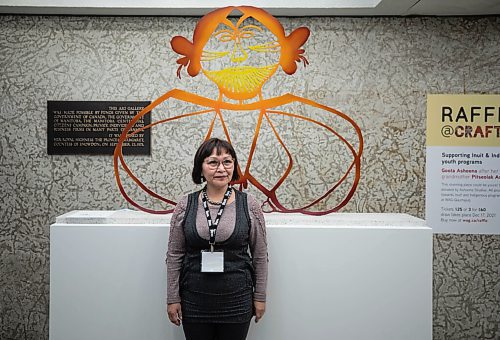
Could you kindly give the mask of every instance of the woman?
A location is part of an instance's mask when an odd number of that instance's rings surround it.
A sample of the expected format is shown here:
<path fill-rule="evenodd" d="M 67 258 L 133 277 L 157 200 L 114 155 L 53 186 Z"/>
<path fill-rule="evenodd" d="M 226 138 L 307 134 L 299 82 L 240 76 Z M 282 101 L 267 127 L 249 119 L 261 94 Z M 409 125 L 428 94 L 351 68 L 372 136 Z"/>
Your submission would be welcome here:
<path fill-rule="evenodd" d="M 238 163 L 235 151 L 228 142 L 215 138 L 211 138 L 203 143 L 196 152 L 192 174 L 193 181 L 197 184 L 206 183 L 203 189 L 183 197 L 177 205 L 172 215 L 167 257 L 168 286 L 167 291 L 167 310 L 170 321 L 176 325 L 182 324 L 186 340 L 245 340 L 251 319 L 255 313 L 255 322 L 259 321 L 265 311 L 267 272 L 267 248 L 265 224 L 262 211 L 254 197 L 233 189 L 230 183 L 238 180 Z"/>

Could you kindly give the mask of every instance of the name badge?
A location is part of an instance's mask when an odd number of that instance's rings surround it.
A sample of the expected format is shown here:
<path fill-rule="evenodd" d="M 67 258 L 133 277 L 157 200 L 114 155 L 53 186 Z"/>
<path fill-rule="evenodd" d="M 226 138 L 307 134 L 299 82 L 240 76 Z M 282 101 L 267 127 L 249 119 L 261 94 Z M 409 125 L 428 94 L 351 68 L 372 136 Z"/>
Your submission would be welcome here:
<path fill-rule="evenodd" d="M 224 255 L 223 251 L 213 251 L 215 252 L 207 251 L 202 251 L 201 254 L 202 258 L 201 259 L 201 272 L 224 272 Z"/>

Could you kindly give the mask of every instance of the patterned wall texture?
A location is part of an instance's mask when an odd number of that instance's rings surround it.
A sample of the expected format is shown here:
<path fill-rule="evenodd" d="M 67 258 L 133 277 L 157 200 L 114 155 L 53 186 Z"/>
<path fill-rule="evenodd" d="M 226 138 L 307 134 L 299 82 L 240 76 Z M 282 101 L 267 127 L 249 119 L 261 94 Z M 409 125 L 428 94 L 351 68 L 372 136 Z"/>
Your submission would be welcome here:
<path fill-rule="evenodd" d="M 48 339 L 49 269 L 49 226 L 57 216 L 74 209 L 117 209 L 126 206 L 115 185 L 112 160 L 110 156 L 48 156 L 46 149 L 47 100 L 152 100 L 174 87 L 211 97 L 216 97 L 216 88 L 202 76 L 175 78 L 177 56 L 170 50 L 169 41 L 174 34 L 190 36 L 197 18 L 140 17 L 2 16 L 0 20 L 0 196 L 1 212 L 0 243 L 0 339 Z M 424 218 L 425 186 L 425 122 L 427 93 L 500 93 L 500 17 L 462 18 L 281 18 L 286 31 L 301 25 L 310 27 L 312 34 L 306 45 L 306 55 L 311 64 L 306 68 L 300 67 L 294 76 L 278 75 L 264 90 L 264 95 L 273 96 L 288 92 L 328 105 L 350 115 L 364 130 L 365 145 L 361 183 L 355 195 L 342 212 L 372 212 L 405 213 Z M 500 236 L 434 235 L 434 339 L 500 339 Z M 130 158 L 131 164 L 143 169 L 145 178 L 160 187 L 170 186 L 159 163 L 169 155 L 179 155 L 180 164 L 173 174 L 180 179 L 185 191 L 192 189 L 189 179 L 190 150 L 185 150 L 174 141 L 201 136 L 196 127 L 178 128 L 172 126 L 168 134 L 153 139 L 151 156 Z M 306 146 L 311 137 L 292 128 Z M 335 154 L 323 153 L 315 156 L 335 160 Z M 289 196 L 304 194 L 298 189 Z M 301 152 L 298 142 L 294 152 Z"/>

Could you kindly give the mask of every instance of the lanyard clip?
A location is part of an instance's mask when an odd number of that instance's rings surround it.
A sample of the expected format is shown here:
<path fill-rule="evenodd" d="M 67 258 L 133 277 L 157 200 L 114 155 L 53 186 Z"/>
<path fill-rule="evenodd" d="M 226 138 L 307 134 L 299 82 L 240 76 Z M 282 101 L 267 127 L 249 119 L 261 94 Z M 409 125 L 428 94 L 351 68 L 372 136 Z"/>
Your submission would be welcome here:
<path fill-rule="evenodd" d="M 214 250 L 214 246 L 211 242 L 210 244 L 210 250 L 213 254 Z"/>

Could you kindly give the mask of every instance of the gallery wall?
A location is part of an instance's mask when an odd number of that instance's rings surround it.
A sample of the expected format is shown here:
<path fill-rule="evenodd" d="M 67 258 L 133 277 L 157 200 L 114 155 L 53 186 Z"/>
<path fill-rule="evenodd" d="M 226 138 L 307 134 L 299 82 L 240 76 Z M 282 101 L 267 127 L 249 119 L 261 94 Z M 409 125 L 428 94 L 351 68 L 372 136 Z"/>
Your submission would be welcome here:
<path fill-rule="evenodd" d="M 0 141 L 1 224 L 0 229 L 0 339 L 48 339 L 49 271 L 49 226 L 59 214 L 78 209 L 112 210 L 129 207 L 118 192 L 113 175 L 112 156 L 47 156 L 47 100 L 118 101 L 154 100 L 170 89 L 177 88 L 212 98 L 218 95 L 215 86 L 202 76 L 176 78 L 176 55 L 170 48 L 169 40 L 175 35 L 191 36 L 198 18 L 152 17 L 2 16 L 0 20 L 0 118 L 2 130 Z M 320 18 L 279 18 L 287 32 L 299 26 L 309 27 L 312 35 L 305 46 L 309 66 L 302 67 L 291 77 L 280 72 L 262 90 L 266 98 L 289 92 L 347 113 L 362 128 L 365 144 L 360 185 L 354 196 L 341 212 L 407 213 L 425 219 L 425 136 L 426 94 L 431 93 L 500 93 L 500 17 Z M 500 337 L 500 236 L 437 234 L 434 238 L 434 255 L 433 330 L 435 339 L 481 338 L 492 339 Z M 192 156 L 181 141 L 203 137 L 194 120 L 188 128 L 171 126 L 168 135 L 153 135 L 152 156 L 129 157 L 130 164 L 138 169 L 146 180 L 160 188 L 174 187 L 172 177 L 178 178 L 184 193 L 196 188 L 189 181 L 189 166 Z M 302 145 L 314 144 L 314 136 L 301 133 L 300 125 L 291 125 L 291 131 L 299 140 L 292 152 L 300 153 Z M 293 196 L 307 195 L 307 183 L 318 179 L 305 176 L 299 189 L 281 194 Z M 318 151 L 310 154 L 335 163 L 336 154 Z M 164 168 L 161 164 L 173 157 L 180 163 L 178 168 Z M 241 126 L 252 124 L 251 119 L 242 117 Z"/>

